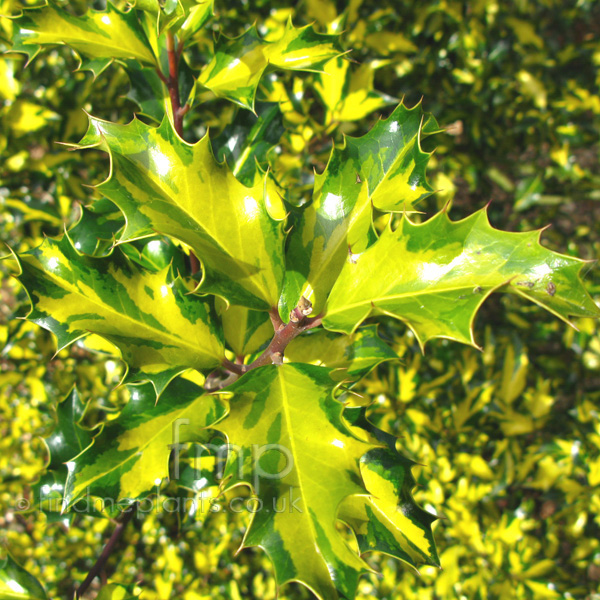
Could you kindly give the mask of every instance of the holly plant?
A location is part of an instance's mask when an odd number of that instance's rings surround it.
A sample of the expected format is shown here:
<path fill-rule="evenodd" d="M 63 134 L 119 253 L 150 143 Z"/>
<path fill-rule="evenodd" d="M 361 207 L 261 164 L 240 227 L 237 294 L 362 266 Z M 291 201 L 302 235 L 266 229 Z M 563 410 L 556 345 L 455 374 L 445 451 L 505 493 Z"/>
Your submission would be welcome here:
<path fill-rule="evenodd" d="M 44 510 L 64 517 L 89 495 L 121 512 L 119 534 L 139 503 L 149 500 L 163 483 L 201 492 L 214 503 L 241 503 L 248 515 L 243 547 L 259 546 L 270 557 L 278 586 L 298 581 L 322 600 L 353 599 L 369 552 L 381 552 L 414 566 L 439 564 L 431 530 L 436 516 L 415 504 L 411 461 L 403 455 L 401 440 L 370 422 L 369 399 L 353 393 L 357 382 L 382 362 L 399 359 L 376 328 L 390 318 L 402 321 L 422 347 L 431 339 L 444 338 L 476 346 L 473 325 L 479 308 L 494 291 L 518 295 L 564 320 L 600 314 L 580 280 L 583 261 L 548 250 L 540 242 L 540 232 L 509 233 L 492 228 L 485 208 L 459 221 L 445 211 L 423 214 L 433 190 L 424 176 L 430 154 L 421 147 L 424 138 L 440 131 L 435 119 L 418 106 L 399 104 L 363 134 L 333 144 L 324 164 L 310 164 L 303 146 L 294 154 L 295 126 L 310 116 L 301 93 L 304 72 L 317 72 L 313 105 L 325 104 L 325 119 L 313 118 L 314 144 L 326 144 L 355 102 L 367 111 L 380 110 L 394 100 L 369 88 L 369 77 L 350 79 L 351 57 L 335 30 L 343 31 L 343 19 L 324 34 L 311 25 L 298 27 L 291 20 L 230 33 L 235 24 L 224 16 L 220 33 L 212 0 L 138 0 L 134 6 L 115 4 L 78 14 L 59 4 L 24 9 L 13 21 L 13 51 L 33 57 L 48 46 L 67 45 L 100 82 L 107 67 L 125 69 L 137 115 L 128 125 L 90 116 L 88 131 L 72 151 L 100 150 L 108 155 L 111 164 L 76 226 L 16 256 L 18 276 L 32 303 L 27 319 L 54 333 L 59 350 L 88 336 L 104 338 L 125 362 L 128 401 L 117 416 L 90 430 L 82 424 L 86 406 L 75 389 L 57 407 L 58 430 L 48 439 L 49 469 L 34 492 Z M 207 127 L 219 122 L 219 114 L 236 114 L 215 136 Z M 82 595 L 103 564 L 99 564 L 77 590 Z M 201 123 L 199 115 L 211 114 L 212 122 Z M 197 463 L 187 459 L 193 447 Z"/>

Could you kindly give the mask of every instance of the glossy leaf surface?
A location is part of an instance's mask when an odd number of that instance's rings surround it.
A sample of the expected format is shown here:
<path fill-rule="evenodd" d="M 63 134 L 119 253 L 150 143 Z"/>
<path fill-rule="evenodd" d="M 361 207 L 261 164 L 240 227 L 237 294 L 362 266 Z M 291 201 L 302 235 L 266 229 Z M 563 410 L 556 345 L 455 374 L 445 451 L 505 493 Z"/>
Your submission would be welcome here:
<path fill-rule="evenodd" d="M 41 9 L 27 9 L 15 22 L 15 30 L 13 51 L 22 52 L 33 58 L 39 51 L 42 46 L 53 45 L 66 45 L 89 58 L 100 59 L 134 58 L 145 64 L 155 64 L 155 59 L 148 41 L 133 11 L 125 13 L 120 11 L 108 2 L 106 11 L 89 10 L 84 16 L 75 16 L 65 10 L 49 4 Z M 103 70 L 103 67 L 92 69 L 97 72 Z"/>
<path fill-rule="evenodd" d="M 119 231 L 124 227 L 125 223 L 122 214 L 114 204 L 106 199 L 102 199 L 88 207 L 82 206 L 80 219 L 68 232 L 68 236 L 74 247 L 82 254 L 101 256 L 110 252 Z"/>
<path fill-rule="evenodd" d="M 77 389 L 73 388 L 67 396 L 57 405 L 56 412 L 57 424 L 51 435 L 44 440 L 48 449 L 49 459 L 46 472 L 32 488 L 35 507 L 45 512 L 50 522 L 66 517 L 60 514 L 62 507 L 65 486 L 68 474 L 66 463 L 88 447 L 93 441 L 93 432 L 81 426 L 80 422 L 84 416 L 87 406 L 81 399 Z"/>
<path fill-rule="evenodd" d="M 110 153 L 112 169 L 109 179 L 98 186 L 99 191 L 116 204 L 125 214 L 127 222 L 122 241 L 145 236 L 158 232 L 174 237 L 189 245 L 201 261 L 205 270 L 201 292 L 217 294 L 233 303 L 256 309 L 268 309 L 277 304 L 283 277 L 283 220 L 285 213 L 281 200 L 267 177 L 248 188 L 239 182 L 225 164 L 220 164 L 214 159 L 208 135 L 192 146 L 179 139 L 168 120 L 164 120 L 159 128 L 150 127 L 136 120 L 127 125 L 118 125 L 91 118 L 90 127 L 80 146 L 99 146 Z"/>
<path fill-rule="evenodd" d="M 399 442 L 397 438 L 373 425 L 366 417 L 366 408 L 347 408 L 343 415 L 353 427 L 353 431 L 367 440 L 383 443 L 386 447 L 373 449 L 361 458 L 361 474 L 370 496 L 353 496 L 345 499 L 340 508 L 340 516 L 355 532 L 361 553 L 376 551 L 388 554 L 406 562 L 415 568 L 422 564 L 441 567 L 431 527 L 437 517 L 422 509 L 412 497 L 412 490 L 417 486 L 411 470 L 415 463 L 401 454 L 396 448 Z"/>
<path fill-rule="evenodd" d="M 362 119 L 372 112 L 398 101 L 373 89 L 374 71 L 370 63 L 363 63 L 354 73 L 350 68 L 350 62 L 342 57 L 337 57 L 326 64 L 322 72 L 316 77 L 315 90 L 321 99 L 327 110 L 325 122 L 330 123 L 337 121 L 353 121 Z"/>
<path fill-rule="evenodd" d="M 122 244 L 119 247 L 128 258 L 144 268 L 153 272 L 158 272 L 170 266 L 173 273 L 180 273 L 184 274 L 188 272 L 188 260 L 180 247 L 179 247 L 168 238 L 164 236 L 156 236 L 152 238 L 144 238 L 128 244 Z"/>
<path fill-rule="evenodd" d="M 254 184 L 260 166 L 261 170 L 266 171 L 268 167 L 267 156 L 270 150 L 279 142 L 284 130 L 281 111 L 276 103 L 257 103 L 255 115 L 247 111 L 240 110 L 231 124 L 216 138 L 212 142 L 218 160 L 226 160 L 236 178 L 245 185 L 250 186 Z"/>
<path fill-rule="evenodd" d="M 473 322 L 478 309 L 490 293 L 501 288 L 533 301 L 567 322 L 570 316 L 597 316 L 600 312 L 584 288 L 579 277 L 583 261 L 555 253 L 539 245 L 539 232 L 511 233 L 493 229 L 489 223 L 486 211 L 482 210 L 461 221 L 452 222 L 444 211 L 422 224 L 414 224 L 404 215 L 396 230 L 386 229 L 379 240 L 355 261 L 346 263 L 330 295 L 324 325 L 327 329 L 349 333 L 371 314 L 383 313 L 403 320 L 415 333 L 422 344 L 433 338 L 443 337 L 474 345 Z"/>
<path fill-rule="evenodd" d="M 261 78 L 267 67 L 298 71 L 319 69 L 326 61 L 342 53 L 337 40 L 337 36 L 320 34 L 314 31 L 312 25 L 296 28 L 288 21 L 283 37 L 276 42 L 267 42 L 260 37 L 254 25 L 235 40 L 223 37 L 216 42 L 214 56 L 200 74 L 199 83 L 211 90 L 218 96 L 226 98 L 253 111 L 256 92 Z"/>
<path fill-rule="evenodd" d="M 366 454 L 361 461 L 361 473 L 370 496 L 355 496 L 345 501 L 340 511 L 341 518 L 349 524 L 356 534 L 361 553 L 372 551 L 384 552 L 416 567 L 422 563 L 440 567 L 435 547 L 431 525 L 437 518 L 417 506 L 410 493 L 415 483 L 410 471 L 413 462 L 388 449 L 375 449 Z"/>
<path fill-rule="evenodd" d="M 201 431 L 217 422 L 225 413 L 224 405 L 213 396 L 204 395 L 204 390 L 191 382 L 180 378 L 171 383 L 157 403 L 153 387 L 149 384 L 130 387 L 131 398 L 117 419 L 106 424 L 91 446 L 68 463 L 69 475 L 67 480 L 64 507 L 69 507 L 79 498 L 88 494 L 117 501 L 134 500 L 149 492 L 169 474 L 169 457 L 174 445 L 203 440 Z M 181 449 L 177 446 L 176 453 Z"/>
<path fill-rule="evenodd" d="M 433 118 L 423 114 L 420 104 L 410 110 L 401 103 L 387 120 L 380 121 L 362 138 L 346 138 L 345 146 L 333 149 L 325 172 L 316 176 L 312 204 L 305 209 L 296 229 L 292 231 L 287 256 L 288 263 L 281 315 L 286 317 L 302 295 L 312 301 L 317 313 L 321 310 L 349 252 L 357 253 L 362 251 L 374 237 L 372 230 L 372 206 L 383 211 L 411 210 L 417 202 L 430 194 L 432 190 L 425 178 L 425 169 L 429 155 L 420 149 L 419 139 L 422 134 L 435 132 L 439 128 Z"/>
<path fill-rule="evenodd" d="M 134 60 L 128 60 L 126 63 L 130 86 L 127 97 L 138 105 L 139 109 L 139 114 L 149 117 L 157 123 L 161 122 L 167 113 L 169 101 L 168 90 L 159 76 L 155 68 L 141 65 Z"/>
<path fill-rule="evenodd" d="M 110 258 L 93 258 L 79 255 L 66 236 L 59 241 L 48 239 L 38 248 L 20 256 L 22 272 L 20 279 L 30 295 L 33 307 L 28 319 L 51 331 L 56 336 L 59 349 L 90 333 L 99 334 L 117 346 L 130 368 L 130 378 L 151 379 L 159 392 L 174 376 L 187 368 L 204 369 L 217 367 L 223 355 L 223 345 L 208 304 L 198 297 L 190 294 L 182 281 L 171 276 L 167 267 L 156 274 L 143 270 L 124 258 L 117 249 Z"/>
<path fill-rule="evenodd" d="M 58 404 L 56 410 L 57 426 L 53 433 L 45 440 L 49 452 L 50 458 L 48 465 L 50 469 L 57 470 L 63 467 L 65 463 L 85 449 L 91 442 L 93 438 L 91 431 L 82 427 L 80 423 L 85 413 L 86 405 L 81 399 L 77 389 L 73 388 L 63 401 Z"/>
<path fill-rule="evenodd" d="M 81 399 L 77 389 L 73 388 L 63 401 L 59 403 L 56 409 L 57 424 L 55 429 L 49 437 L 44 440 L 49 452 L 48 469 L 57 480 L 48 490 L 48 484 L 42 484 L 40 488 L 40 501 L 50 500 L 50 507 L 56 510 L 56 500 L 59 492 L 62 497 L 68 472 L 66 467 L 66 463 L 88 447 L 93 441 L 93 432 L 81 426 L 81 421 L 85 413 L 86 405 Z"/>
<path fill-rule="evenodd" d="M 256 311 L 238 306 L 231 305 L 227 307 L 218 307 L 222 323 L 225 340 L 235 355 L 241 357 L 252 353 L 256 351 L 273 337 L 273 327 L 268 314 L 263 311 Z"/>
<path fill-rule="evenodd" d="M 320 365 L 341 372 L 332 374 L 337 379 L 359 380 L 381 362 L 398 359 L 396 353 L 378 336 L 376 326 L 367 326 L 361 328 L 351 335 L 341 335 L 321 329 L 309 332 L 294 339 L 287 348 L 285 355 L 290 362 L 299 362 Z"/>
<path fill-rule="evenodd" d="M 365 492 L 360 481 L 357 461 L 373 446 L 354 437 L 341 418 L 343 406 L 332 397 L 333 387 L 329 369 L 301 364 L 285 364 L 281 366 L 268 366 L 251 371 L 228 389 L 234 393 L 229 414 L 217 427 L 234 446 L 229 457 L 225 473 L 229 478 L 228 487 L 242 483 L 249 484 L 262 504 L 262 509 L 255 513 L 244 540 L 244 546 L 261 546 L 273 561 L 278 585 L 290 581 L 299 581 L 311 589 L 321 598 L 353 598 L 359 574 L 365 566 L 335 528 L 338 505 L 348 495 Z M 258 454 L 255 445 L 264 449 Z"/>
<path fill-rule="evenodd" d="M 47 600 L 47 595 L 43 587 L 36 578 L 23 568 L 14 560 L 10 554 L 6 553 L 5 557 L 0 559 L 0 598 L 8 600 Z"/>
<path fill-rule="evenodd" d="M 177 32 L 178 38 L 184 41 L 191 37 L 206 24 L 214 14 L 214 0 L 185 0 L 181 3 L 184 9 L 184 14 L 183 23 L 177 27 Z"/>

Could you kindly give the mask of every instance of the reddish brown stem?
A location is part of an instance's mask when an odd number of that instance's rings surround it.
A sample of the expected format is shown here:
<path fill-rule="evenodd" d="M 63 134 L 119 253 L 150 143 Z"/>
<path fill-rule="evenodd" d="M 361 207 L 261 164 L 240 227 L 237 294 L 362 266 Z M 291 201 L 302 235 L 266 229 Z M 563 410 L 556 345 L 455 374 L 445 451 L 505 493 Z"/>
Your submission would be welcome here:
<path fill-rule="evenodd" d="M 296 337 L 305 331 L 319 325 L 323 319 L 320 316 L 314 319 L 309 320 L 296 308 L 292 311 L 290 321 L 281 328 L 277 330 L 271 342 L 264 352 L 253 362 L 246 368 L 247 371 L 270 364 L 278 364 L 282 360 L 285 349 L 290 342 Z"/>
<path fill-rule="evenodd" d="M 175 38 L 173 32 L 167 32 L 166 45 L 168 57 L 169 72 L 168 85 L 169 94 L 173 113 L 174 125 L 176 131 L 182 138 L 183 134 L 183 116 L 181 108 L 179 89 L 179 60 L 181 49 L 177 50 L 175 46 Z"/>
<path fill-rule="evenodd" d="M 76 598 L 79 599 L 86 591 L 96 576 L 101 575 L 110 556 L 122 535 L 127 525 L 136 511 L 136 506 L 135 504 L 123 512 L 120 516 L 119 522 L 115 528 L 111 536 L 98 559 L 90 571 L 85 579 L 76 591 Z"/>
<path fill-rule="evenodd" d="M 166 39 L 166 45 L 168 58 L 169 76 L 167 77 L 158 69 L 159 76 L 168 89 L 173 115 L 174 128 L 180 137 L 183 137 L 183 118 L 190 108 L 189 103 L 182 107 L 180 98 L 179 87 L 179 64 L 183 48 L 183 43 L 176 44 L 174 34 L 169 30 Z M 193 252 L 190 252 L 190 271 L 192 275 L 196 274 L 200 269 L 200 264 L 198 259 Z"/>
<path fill-rule="evenodd" d="M 238 375 L 242 375 L 248 366 L 235 363 L 227 359 L 223 359 L 222 366 L 227 370 Z"/>
<path fill-rule="evenodd" d="M 191 250 L 189 256 L 190 267 L 190 271 L 192 275 L 193 275 L 199 272 L 200 268 L 200 264 L 199 260 L 196 256 Z"/>
<path fill-rule="evenodd" d="M 160 68 L 157 67 L 156 70 L 157 73 L 162 82 L 168 87 L 169 85 L 169 80 L 163 73 Z"/>
<path fill-rule="evenodd" d="M 240 376 L 249 371 L 259 367 L 271 364 L 281 364 L 284 352 L 288 344 L 296 337 L 305 331 L 311 329 L 320 325 L 322 321 L 322 315 L 312 319 L 308 319 L 302 312 L 300 308 L 296 307 L 292 312 L 290 316 L 290 320 L 287 324 L 283 324 L 277 313 L 276 309 L 272 309 L 269 313 L 275 329 L 274 335 L 269 345 L 259 357 L 249 365 L 237 364 L 225 358 L 222 362 L 222 367 L 235 375 Z"/>
<path fill-rule="evenodd" d="M 284 324 L 282 320 L 279 315 L 279 310 L 278 312 L 277 308 L 274 308 L 269 311 L 269 315 L 273 326 L 274 331 L 276 332 L 284 326 Z"/>

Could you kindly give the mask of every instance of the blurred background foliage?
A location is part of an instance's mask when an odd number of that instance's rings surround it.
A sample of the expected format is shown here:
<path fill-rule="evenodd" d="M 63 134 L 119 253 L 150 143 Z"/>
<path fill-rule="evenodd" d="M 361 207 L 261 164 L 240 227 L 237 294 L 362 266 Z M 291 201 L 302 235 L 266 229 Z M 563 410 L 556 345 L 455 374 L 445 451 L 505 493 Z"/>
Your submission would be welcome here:
<path fill-rule="evenodd" d="M 245 143 L 256 144 L 260 165 L 271 166 L 292 209 L 310 198 L 314 170 L 323 170 L 333 143 L 341 143 L 343 134 L 361 135 L 402 97 L 410 106 L 420 101 L 448 131 L 423 141 L 427 150 L 437 149 L 430 162 L 429 180 L 437 191 L 422 208 L 428 214 L 450 203 L 453 218 L 467 215 L 491 201 L 490 218 L 495 227 L 518 231 L 552 225 L 542 236 L 547 247 L 591 260 L 600 255 L 600 3 L 591 0 L 421 1 L 305 0 L 301 2 L 232 0 L 215 4 L 217 17 L 195 36 L 184 56 L 191 71 L 206 62 L 207 49 L 218 26 L 230 37 L 240 34 L 255 21 L 263 38 L 276 40 L 291 15 L 296 25 L 315 22 L 322 32 L 339 32 L 349 59 L 329 62 L 325 74 L 270 73 L 261 81 L 256 116 L 199 89 L 186 119 L 186 136 L 193 142 L 209 129 L 217 155 L 234 165 Z M 382 555 L 368 558 L 381 574 L 363 578 L 359 598 L 470 599 L 600 598 L 600 337 L 597 322 L 580 321 L 578 332 L 508 295 L 486 303 L 475 325 L 482 352 L 440 340 L 430 344 L 424 356 L 400 323 L 379 329 L 402 357 L 401 365 L 383 364 L 355 389 L 373 399 L 372 420 L 401 437 L 406 454 L 423 465 L 415 468 L 417 501 L 442 516 L 435 528 L 443 571 L 424 566 L 420 574 Z M 0 263 L 0 450 L 0 541 L 14 559 L 44 584 L 50 597 L 66 598 L 85 576 L 114 526 L 107 514 L 63 516 L 55 512 L 19 512 L 20 500 L 33 498 L 48 456 L 43 440 L 55 430 L 55 407 L 75 383 L 89 406 L 83 424 L 90 427 L 117 413 L 127 396 L 117 387 L 123 366 L 99 342 L 89 339 L 55 355 L 55 342 L 45 330 L 14 318 L 28 313 L 28 298 L 9 274 L 7 262 Z M 0 239 L 20 252 L 67 228 L 92 253 L 107 246 L 79 235 L 78 222 L 92 223 L 99 238 L 110 241 L 119 219 L 110 203 L 88 210 L 97 192 L 86 187 L 106 177 L 108 163 L 102 152 L 72 152 L 57 142 L 77 142 L 86 130 L 88 113 L 126 123 L 136 113 L 149 122 L 161 118 L 161 109 L 144 90 L 144 72 L 130 80 L 122 66 L 113 64 L 96 79 L 90 71 L 77 71 L 78 61 L 65 47 L 44 52 L 25 69 L 23 56 L 0 55 Z M 274 599 L 277 593 L 267 558 L 249 549 L 236 557 L 247 517 L 208 511 L 199 518 L 166 512 L 134 520 L 110 562 L 110 581 L 130 586 L 113 597 L 141 596 L 148 599 Z M 591 262 L 586 282 L 596 299 L 600 298 L 598 271 Z M 1 49 L 10 48 L 11 21 L 1 18 Z M 75 0 L 66 4 L 77 14 L 103 3 Z M 14 15 L 20 6 L 14 0 L 0 0 L 0 15 Z M 281 598 L 309 598 L 307 591 L 290 585 Z M 163 486 L 162 497 L 175 497 L 183 491 Z"/>

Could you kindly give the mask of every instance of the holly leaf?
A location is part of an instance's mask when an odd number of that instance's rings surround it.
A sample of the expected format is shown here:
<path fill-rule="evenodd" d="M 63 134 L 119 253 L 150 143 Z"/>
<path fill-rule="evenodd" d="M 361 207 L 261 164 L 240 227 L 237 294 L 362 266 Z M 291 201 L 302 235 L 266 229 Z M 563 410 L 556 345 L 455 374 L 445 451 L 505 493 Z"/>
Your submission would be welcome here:
<path fill-rule="evenodd" d="M 188 268 L 186 261 L 186 257 L 181 248 L 170 240 L 169 238 L 157 236 L 153 238 L 146 238 L 118 246 L 129 259 L 147 269 L 154 272 L 158 272 L 170 266 L 174 273 L 186 273 Z"/>
<path fill-rule="evenodd" d="M 303 295 L 312 302 L 316 313 L 320 312 L 349 252 L 360 254 L 375 238 L 372 228 L 372 207 L 387 212 L 412 210 L 416 203 L 431 194 L 432 190 L 425 178 L 425 168 L 430 155 L 420 148 L 420 137 L 439 130 L 434 118 L 423 113 L 420 104 L 409 110 L 401 103 L 388 119 L 379 121 L 370 132 L 360 138 L 347 137 L 344 146 L 333 149 L 326 170 L 315 178 L 312 204 L 305 209 L 297 226 L 292 232 L 287 253 L 287 266 L 285 286 L 280 309 L 281 316 L 285 319 Z"/>
<path fill-rule="evenodd" d="M 282 114 L 277 103 L 259 103 L 256 108 L 256 115 L 249 112 L 240 110 L 232 123 L 225 128 L 221 134 L 212 140 L 212 144 L 215 149 L 216 158 L 220 161 L 225 160 L 238 180 L 248 187 L 254 184 L 258 171 L 258 166 L 264 172 L 268 167 L 267 154 L 279 142 L 284 131 Z"/>
<path fill-rule="evenodd" d="M 0 598 L 10 600 L 47 600 L 47 595 L 43 587 L 36 578 L 23 568 L 13 559 L 11 555 L 7 552 L 5 557 L 0 559 Z"/>
<path fill-rule="evenodd" d="M 268 314 L 263 311 L 255 311 L 243 307 L 231 305 L 227 307 L 223 305 L 217 307 L 222 323 L 224 336 L 227 343 L 237 357 L 242 357 L 255 352 L 273 337 L 273 327 Z"/>
<path fill-rule="evenodd" d="M 228 415 L 216 428 L 225 434 L 231 447 L 225 471 L 227 490 L 242 483 L 251 487 L 261 509 L 254 513 L 243 542 L 243 547 L 260 546 L 267 552 L 273 563 L 278 586 L 290 581 L 297 581 L 308 587 L 320 598 L 354 598 L 358 577 L 366 566 L 346 543 L 336 528 L 338 504 L 349 495 L 365 493 L 361 483 L 358 468 L 360 457 L 374 446 L 356 439 L 342 420 L 343 405 L 332 397 L 334 386 L 329 369 L 301 364 L 285 364 L 278 367 L 273 365 L 252 370 L 227 389 L 234 394 Z"/>
<path fill-rule="evenodd" d="M 327 110 L 325 125 L 337 121 L 354 121 L 362 119 L 373 112 L 391 104 L 395 104 L 397 100 L 387 95 L 373 90 L 373 84 L 375 71 L 370 63 L 363 63 L 354 72 L 350 68 L 350 62 L 342 57 L 337 57 L 328 62 L 321 73 L 315 76 L 314 88 Z"/>
<path fill-rule="evenodd" d="M 56 414 L 57 424 L 52 434 L 44 440 L 48 449 L 49 459 L 47 466 L 47 471 L 32 488 L 35 506 L 45 512 L 50 520 L 57 520 L 62 507 L 65 485 L 68 474 L 66 463 L 88 447 L 93 441 L 93 432 L 81 426 L 81 422 L 84 416 L 87 406 L 81 399 L 77 390 L 74 386 L 70 393 L 56 406 Z"/>
<path fill-rule="evenodd" d="M 80 58 L 80 62 L 78 70 L 83 71 L 90 71 L 95 79 L 100 75 L 112 64 L 113 60 L 112 58 Z"/>
<path fill-rule="evenodd" d="M 117 205 L 124 212 L 127 224 L 120 240 L 125 241 L 159 233 L 175 237 L 190 246 L 201 261 L 204 269 L 201 292 L 218 295 L 233 303 L 264 311 L 276 305 L 281 291 L 284 268 L 283 251 L 284 234 L 282 223 L 286 209 L 267 175 L 250 188 L 238 181 L 225 164 L 220 164 L 214 159 L 208 135 L 192 146 L 178 137 L 166 118 L 157 129 L 135 120 L 127 125 L 119 125 L 91 118 L 88 132 L 79 147 L 97 146 L 109 152 L 112 166 L 110 178 L 98 186 L 99 191 Z"/>
<path fill-rule="evenodd" d="M 161 7 L 159 0 L 134 0 L 131 5 L 135 9 L 147 12 L 155 16 L 159 14 Z"/>
<path fill-rule="evenodd" d="M 146 271 L 132 264 L 116 249 L 109 258 L 93 258 L 78 254 L 65 235 L 60 241 L 46 239 L 41 246 L 19 257 L 22 272 L 19 277 L 31 298 L 32 309 L 27 318 L 52 332 L 56 336 L 59 350 L 90 333 L 100 335 L 118 347 L 130 369 L 129 380 L 151 380 L 159 394 L 173 377 L 187 368 L 208 369 L 218 365 L 223 355 L 223 345 L 209 305 L 198 297 L 189 294 L 181 279 L 173 277 L 168 267 L 156 273 Z"/>
<path fill-rule="evenodd" d="M 64 45 L 92 59 L 101 59 L 100 62 L 94 63 L 96 70 L 103 70 L 107 65 L 102 59 L 116 59 L 133 58 L 145 64 L 155 65 L 156 61 L 149 43 L 137 19 L 134 11 L 122 12 L 108 1 L 106 10 L 102 11 L 89 10 L 85 15 L 76 16 L 65 10 L 49 4 L 41 8 L 23 10 L 23 15 L 15 19 L 12 51 L 25 53 L 31 61 L 38 53 L 42 46 Z"/>
<path fill-rule="evenodd" d="M 220 496 L 220 481 L 217 477 L 221 471 L 220 456 L 217 448 L 216 456 L 211 456 L 206 453 L 207 448 L 195 443 L 188 452 L 188 457 L 184 457 L 176 463 L 177 473 L 174 469 L 170 474 L 171 479 L 176 481 L 178 487 L 175 496 L 178 501 L 180 524 L 185 528 L 189 527 L 195 529 L 211 514 L 215 502 Z"/>
<path fill-rule="evenodd" d="M 139 106 L 139 114 L 149 117 L 157 123 L 161 123 L 168 111 L 168 105 L 169 101 L 168 90 L 160 78 L 155 68 L 140 65 L 136 60 L 128 60 L 126 63 L 127 74 L 130 82 L 130 88 L 127 93 L 127 97 Z"/>
<path fill-rule="evenodd" d="M 361 460 L 361 474 L 370 496 L 354 496 L 345 500 L 340 509 L 340 518 L 354 530 L 361 553 L 373 551 L 383 552 L 416 567 L 421 564 L 440 567 L 431 526 L 437 517 L 420 508 L 413 500 L 411 491 L 416 485 L 410 469 L 414 463 L 393 450 L 378 448 L 367 453 Z"/>
<path fill-rule="evenodd" d="M 184 17 L 181 25 L 176 25 L 177 29 L 177 36 L 181 43 L 191 37 L 205 25 L 214 15 L 214 0 L 182 0 L 181 3 L 184 8 Z"/>
<path fill-rule="evenodd" d="M 379 551 L 399 559 L 416 568 L 421 564 L 440 567 L 431 525 L 438 518 L 417 505 L 412 496 L 412 491 L 417 484 L 410 469 L 416 464 L 396 450 L 397 438 L 373 425 L 366 417 L 366 408 L 347 408 L 343 415 L 353 427 L 353 431 L 368 441 L 384 443 L 387 447 L 372 449 L 361 458 L 361 474 L 369 495 L 355 495 L 344 500 L 340 507 L 340 518 L 354 530 L 361 553 Z"/>
<path fill-rule="evenodd" d="M 77 223 L 69 230 L 67 234 L 74 248 L 82 254 L 100 256 L 108 254 L 114 244 L 117 234 L 125 225 L 122 213 L 113 203 L 106 199 L 102 199 L 87 207 L 81 206 L 81 214 Z"/>
<path fill-rule="evenodd" d="M 60 470 L 66 462 L 78 454 L 91 444 L 93 437 L 92 432 L 88 429 L 83 428 L 80 424 L 84 416 L 87 406 L 81 399 L 75 386 L 64 399 L 58 405 L 56 409 L 57 425 L 54 431 L 45 441 L 49 454 L 48 468 L 52 470 Z"/>
<path fill-rule="evenodd" d="M 190 381 L 180 378 L 171 383 L 157 403 L 153 387 L 149 384 L 130 386 L 130 399 L 117 419 L 106 424 L 91 446 L 68 463 L 69 475 L 67 480 L 64 501 L 64 509 L 68 508 L 84 495 L 90 495 L 121 502 L 139 499 L 151 491 L 161 481 L 169 475 L 169 456 L 174 449 L 176 461 L 182 444 L 203 440 L 202 431 L 216 423 L 225 413 L 225 406 L 215 397 L 204 394 L 204 390 Z"/>
<path fill-rule="evenodd" d="M 411 328 L 422 346 L 431 338 L 442 337 L 474 345 L 473 324 L 478 309 L 488 296 L 496 290 L 508 291 L 533 301 L 567 322 L 570 316 L 597 317 L 600 311 L 582 285 L 579 275 L 585 261 L 552 252 L 539 244 L 540 232 L 512 233 L 496 230 L 489 223 L 486 210 L 481 210 L 463 220 L 452 222 L 444 210 L 422 224 L 415 224 L 405 215 L 395 231 L 388 227 L 376 243 L 368 249 L 355 262 L 347 261 L 328 299 L 327 313 L 322 323 L 327 329 L 350 333 L 369 315 L 382 313 L 402 320 Z"/>
<path fill-rule="evenodd" d="M 343 53 L 339 45 L 338 36 L 316 33 L 312 25 L 295 28 L 289 20 L 281 40 L 267 42 L 259 36 L 256 26 L 252 26 L 240 36 L 233 39 L 222 36 L 215 44 L 214 56 L 200 74 L 198 82 L 218 96 L 232 101 L 247 109 L 254 110 L 256 92 L 261 78 L 268 67 L 297 71 L 310 71 L 319 70 L 328 60 Z"/>
<path fill-rule="evenodd" d="M 164 2 L 157 0 L 135 0 L 133 6 L 137 9 L 148 13 L 153 17 L 150 21 L 155 27 L 156 33 L 159 34 L 167 29 L 177 33 L 178 40 L 183 42 L 195 34 L 214 14 L 214 0 L 168 0 Z"/>
<path fill-rule="evenodd" d="M 163 82 L 158 74 L 157 68 L 141 65 L 136 60 L 123 60 L 130 83 L 127 97 L 139 106 L 139 114 L 149 117 L 154 120 L 156 124 L 160 124 L 167 114 L 172 116 L 172 107 L 168 88 Z M 178 65 L 178 84 L 181 106 L 192 102 L 191 94 L 194 88 L 194 72 L 183 58 Z M 168 72 L 168 55 L 163 37 L 157 40 L 158 52 L 161 58 L 161 68 L 164 72 Z"/>
<path fill-rule="evenodd" d="M 371 325 L 361 328 L 351 335 L 342 335 L 321 329 L 309 331 L 293 340 L 286 349 L 285 356 L 290 362 L 299 362 L 320 365 L 335 370 L 340 370 L 340 374 L 332 374 L 335 379 L 358 380 L 367 374 L 376 366 L 382 362 L 392 360 L 398 360 L 398 355 L 377 335 L 377 326 Z"/>

